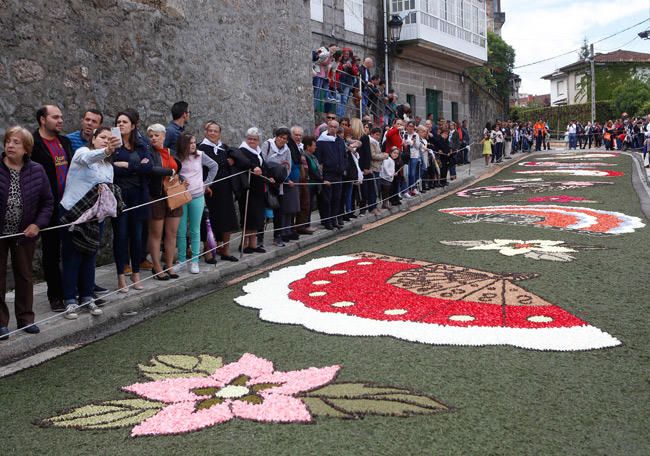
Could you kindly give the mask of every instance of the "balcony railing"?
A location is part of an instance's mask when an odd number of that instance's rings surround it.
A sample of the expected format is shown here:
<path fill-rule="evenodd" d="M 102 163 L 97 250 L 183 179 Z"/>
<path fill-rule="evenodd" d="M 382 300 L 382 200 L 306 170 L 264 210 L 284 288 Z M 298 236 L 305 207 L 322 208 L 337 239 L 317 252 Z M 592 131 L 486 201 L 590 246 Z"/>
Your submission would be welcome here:
<path fill-rule="evenodd" d="M 423 40 L 482 61 L 487 61 L 486 21 L 485 4 L 482 0 L 391 0 L 391 14 L 400 14 L 405 20 L 399 41 Z"/>

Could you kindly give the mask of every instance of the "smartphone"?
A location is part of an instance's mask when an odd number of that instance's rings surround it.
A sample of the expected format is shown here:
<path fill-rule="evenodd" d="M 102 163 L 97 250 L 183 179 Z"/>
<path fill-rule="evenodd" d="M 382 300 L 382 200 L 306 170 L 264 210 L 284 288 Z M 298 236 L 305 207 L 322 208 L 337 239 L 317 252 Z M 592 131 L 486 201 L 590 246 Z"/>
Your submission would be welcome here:
<path fill-rule="evenodd" d="M 119 139 L 120 142 L 119 143 L 118 147 L 120 147 L 123 145 L 122 136 L 119 128 L 117 127 L 112 127 L 111 130 L 111 134 Z"/>

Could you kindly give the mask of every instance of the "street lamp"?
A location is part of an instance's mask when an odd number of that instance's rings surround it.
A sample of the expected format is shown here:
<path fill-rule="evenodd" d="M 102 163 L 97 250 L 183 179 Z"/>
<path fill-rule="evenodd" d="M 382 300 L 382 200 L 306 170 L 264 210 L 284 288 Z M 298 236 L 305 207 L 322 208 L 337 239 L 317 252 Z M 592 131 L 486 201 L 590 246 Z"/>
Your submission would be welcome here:
<path fill-rule="evenodd" d="M 399 41 L 403 24 L 403 19 L 398 15 L 394 14 L 388 23 L 389 35 L 389 40 L 388 45 L 393 48 L 397 43 Z"/>
<path fill-rule="evenodd" d="M 390 88 L 389 79 L 389 55 L 396 47 L 399 41 L 403 24 L 403 19 L 397 14 L 392 14 L 389 21 L 388 18 L 388 1 L 385 0 L 384 9 L 384 18 L 385 22 L 384 33 L 384 50 L 385 58 L 384 63 L 386 89 Z"/>

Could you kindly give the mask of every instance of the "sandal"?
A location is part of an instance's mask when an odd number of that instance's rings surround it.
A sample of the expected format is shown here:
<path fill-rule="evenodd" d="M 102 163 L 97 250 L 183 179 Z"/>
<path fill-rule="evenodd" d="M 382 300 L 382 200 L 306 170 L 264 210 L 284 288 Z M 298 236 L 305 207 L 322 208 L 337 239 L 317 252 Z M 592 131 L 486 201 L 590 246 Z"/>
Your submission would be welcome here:
<path fill-rule="evenodd" d="M 156 274 L 155 269 L 152 269 L 151 271 L 152 273 L 153 280 L 166 281 L 170 279 L 169 274 L 163 272 L 157 273 Z"/>

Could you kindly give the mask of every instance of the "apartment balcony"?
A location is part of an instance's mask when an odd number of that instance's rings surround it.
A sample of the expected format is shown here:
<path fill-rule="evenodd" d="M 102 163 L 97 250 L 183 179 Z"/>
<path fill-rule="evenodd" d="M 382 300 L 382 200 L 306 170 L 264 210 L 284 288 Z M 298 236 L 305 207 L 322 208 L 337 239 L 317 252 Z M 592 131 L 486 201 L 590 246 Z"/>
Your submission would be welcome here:
<path fill-rule="evenodd" d="M 446 67 L 450 70 L 460 71 L 466 68 L 484 64 L 487 60 L 487 49 L 485 4 L 484 0 L 391 0 L 391 14 L 399 14 L 404 20 L 399 43 L 402 54 L 411 58 L 430 60 L 440 66 Z"/>

